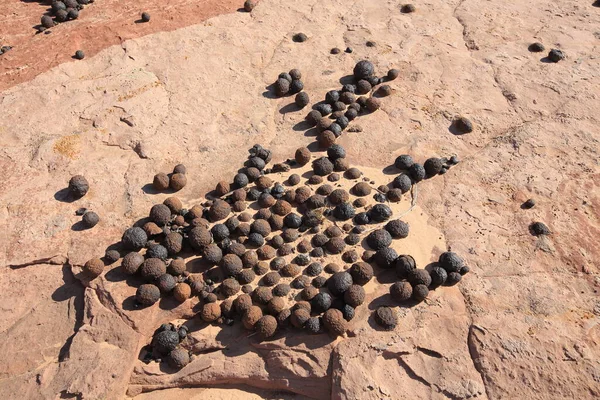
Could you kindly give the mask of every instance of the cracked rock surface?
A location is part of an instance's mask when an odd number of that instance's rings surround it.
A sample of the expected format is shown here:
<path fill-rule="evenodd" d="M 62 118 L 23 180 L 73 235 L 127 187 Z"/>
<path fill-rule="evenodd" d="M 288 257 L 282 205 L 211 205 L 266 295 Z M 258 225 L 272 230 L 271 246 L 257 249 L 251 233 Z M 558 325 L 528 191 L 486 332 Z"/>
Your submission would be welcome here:
<path fill-rule="evenodd" d="M 201 24 L 124 41 L 82 61 L 63 63 L 30 81 L 8 88 L 16 82 L 3 74 L 1 81 L 0 162 L 0 266 L 1 394 L 6 398 L 150 398 L 158 392 L 166 399 L 210 395 L 198 386 L 255 387 L 248 397 L 274 390 L 318 399 L 487 398 L 593 398 L 600 395 L 600 315 L 599 284 L 600 185 L 598 100 L 600 69 L 597 54 L 600 13 L 591 0 L 557 2 L 534 0 L 521 4 L 477 0 L 416 2 L 416 13 L 400 14 L 400 2 L 262 0 L 252 13 L 221 14 Z M 289 334 L 261 343 L 238 326 L 227 329 L 205 325 L 191 334 L 199 350 L 190 364 L 175 374 L 139 360 L 140 351 L 160 324 L 194 316 L 192 304 L 135 310 L 126 302 L 135 290 L 107 274 L 83 287 L 76 277 L 81 266 L 120 238 L 123 230 L 170 194 L 156 194 L 147 188 L 154 174 L 182 162 L 187 166 L 188 184 L 178 195 L 187 205 L 195 202 L 221 180 L 233 176 L 252 145 L 259 142 L 273 151 L 279 163 L 313 140 L 297 128 L 308 110 L 288 112 L 292 97 L 272 99 L 266 88 L 283 70 L 301 69 L 306 91 L 314 101 L 322 99 L 362 59 L 370 59 L 380 75 L 395 67 L 401 72 L 378 112 L 358 118 L 362 132 L 347 132 L 338 139 L 352 163 L 381 171 L 402 153 L 423 160 L 433 155 L 458 154 L 461 162 L 445 175 L 419 184 L 418 206 L 409 216 L 424 225 L 420 242 L 403 241 L 399 250 L 417 249 L 420 265 L 433 261 L 448 246 L 466 258 L 472 272 L 456 287 L 434 293 L 428 301 L 413 308 L 396 308 L 400 322 L 394 331 L 377 331 L 370 318 L 372 308 L 387 302 L 383 285 L 368 293 L 367 306 L 358 309 L 347 337 L 333 341 L 326 335 Z M 80 201 L 68 202 L 63 192 L 71 175 L 85 174 L 91 189 Z M 537 41 L 564 50 L 568 58 L 556 64 L 542 61 L 543 54 L 528 52 L 528 44 Z M 75 211 L 82 206 L 99 213 L 101 222 L 91 230 L 77 231 Z M 57 27 L 76 36 L 86 29 L 86 16 L 104 3 L 97 0 L 77 21 Z M 468 117 L 476 128 L 471 134 L 455 135 L 449 127 L 457 114 Z M 528 224 L 540 220 L 549 226 L 553 235 L 531 237 Z M 293 43 L 292 35 L 301 31 L 310 38 L 305 43 Z M 535 208 L 523 211 L 519 205 L 529 198 L 537 199 Z M 355 49 L 352 54 L 329 54 L 332 47 Z M 19 54 L 16 47 L 1 62 Z M 53 58 L 58 48 L 47 45 Z"/>

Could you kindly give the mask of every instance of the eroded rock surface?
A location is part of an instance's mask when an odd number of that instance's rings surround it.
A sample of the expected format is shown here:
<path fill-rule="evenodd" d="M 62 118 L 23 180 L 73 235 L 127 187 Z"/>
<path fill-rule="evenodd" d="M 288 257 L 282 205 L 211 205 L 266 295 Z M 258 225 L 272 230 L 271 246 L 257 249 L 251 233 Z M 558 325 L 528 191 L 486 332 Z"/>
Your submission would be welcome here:
<path fill-rule="evenodd" d="M 239 384 L 289 391 L 315 398 L 590 398 L 600 395 L 598 270 L 599 192 L 597 93 L 600 70 L 594 54 L 600 16 L 592 3 L 534 1 L 521 4 L 469 0 L 418 4 L 416 13 L 400 14 L 400 1 L 383 4 L 359 1 L 303 2 L 262 0 L 252 13 L 221 15 L 199 25 L 128 41 L 80 61 L 65 63 L 31 81 L 2 91 L 0 215 L 3 238 L 0 242 L 1 288 L 0 331 L 4 332 L 0 391 L 5 397 L 42 398 L 76 395 L 86 398 L 116 398 L 176 386 Z M 425 219 L 429 229 L 420 263 L 432 262 L 447 245 L 465 257 L 472 271 L 457 287 L 435 292 L 425 305 L 399 310 L 401 322 L 393 332 L 377 331 L 369 319 L 371 306 L 385 303 L 386 285 L 375 289 L 355 318 L 347 338 L 333 341 L 326 335 L 287 334 L 262 343 L 238 327 L 221 329 L 200 324 L 192 335 L 204 346 L 192 363 L 177 373 L 137 359 L 158 324 L 193 316 L 191 304 L 135 310 L 126 304 L 136 289 L 105 275 L 83 289 L 73 275 L 88 258 L 102 256 L 106 247 L 120 238 L 122 231 L 168 195 L 148 191 L 152 176 L 183 161 L 188 169 L 188 185 L 177 195 L 192 204 L 222 179 L 232 177 L 254 142 L 270 147 L 279 163 L 313 140 L 296 127 L 307 111 L 288 111 L 292 98 L 271 99 L 266 88 L 282 70 L 301 69 L 306 91 L 316 102 L 363 58 L 371 59 L 379 72 L 395 67 L 401 71 L 380 111 L 358 119 L 362 132 L 345 133 L 339 140 L 352 163 L 382 170 L 403 152 L 421 158 L 456 153 L 463 161 L 442 177 L 420 183 L 416 209 L 408 216 Z M 91 191 L 81 200 L 66 203 L 63 190 L 72 175 L 82 173 L 90 180 Z M 554 65 L 526 49 L 535 40 L 564 50 L 568 58 Z M 92 230 L 74 231 L 79 207 L 91 208 L 102 217 Z M 476 128 L 471 134 L 455 135 L 448 128 L 458 114 L 470 117 Z M 537 238 L 528 233 L 529 224 L 538 219 L 549 225 L 553 235 Z M 532 196 L 538 201 L 533 210 L 520 210 L 520 204 Z M 354 49 L 353 54 L 330 55 L 331 47 Z M 291 36 L 302 30 L 309 41 L 294 44 Z"/>

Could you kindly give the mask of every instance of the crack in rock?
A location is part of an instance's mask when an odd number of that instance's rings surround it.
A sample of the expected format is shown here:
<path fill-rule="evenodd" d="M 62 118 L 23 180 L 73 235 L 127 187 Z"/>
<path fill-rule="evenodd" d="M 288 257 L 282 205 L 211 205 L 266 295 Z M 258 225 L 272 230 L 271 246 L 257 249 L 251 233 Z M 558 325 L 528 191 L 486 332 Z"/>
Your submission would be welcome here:
<path fill-rule="evenodd" d="M 475 330 L 479 330 L 481 332 L 485 334 L 485 331 L 481 328 L 473 324 L 472 323 L 469 327 L 467 339 L 467 343 L 470 357 L 476 370 L 480 374 L 486 395 L 486 396 L 491 399 L 486 382 L 486 375 L 481 360 L 481 356 L 478 350 L 477 345 L 475 341 L 479 341 L 476 337 Z"/>
<path fill-rule="evenodd" d="M 35 265 L 45 264 L 54 265 L 63 265 L 68 262 L 68 258 L 64 256 L 58 255 L 42 258 L 29 261 L 19 264 L 9 264 L 8 266 L 12 269 L 18 269 L 27 267 Z"/>

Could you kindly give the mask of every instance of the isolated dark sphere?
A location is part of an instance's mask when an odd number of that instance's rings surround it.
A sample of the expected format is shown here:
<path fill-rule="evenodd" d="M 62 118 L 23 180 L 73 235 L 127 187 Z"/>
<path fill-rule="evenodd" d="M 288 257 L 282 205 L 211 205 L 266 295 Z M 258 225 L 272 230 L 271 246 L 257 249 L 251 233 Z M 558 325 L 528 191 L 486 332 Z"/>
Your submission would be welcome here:
<path fill-rule="evenodd" d="M 556 49 L 551 49 L 551 50 L 548 55 L 548 59 L 553 62 L 556 63 L 557 63 L 565 58 L 565 57 L 564 53 L 560 50 Z"/>
<path fill-rule="evenodd" d="M 536 42 L 531 44 L 530 44 L 528 48 L 530 52 L 541 52 L 545 51 L 545 47 L 542 43 Z"/>
<path fill-rule="evenodd" d="M 395 310 L 389 307 L 379 307 L 374 313 L 374 319 L 377 324 L 386 330 L 392 330 L 396 327 L 398 320 L 397 314 Z"/>
<path fill-rule="evenodd" d="M 522 208 L 526 209 L 530 209 L 534 207 L 536 203 L 534 199 L 529 199 L 522 204 Z"/>
<path fill-rule="evenodd" d="M 89 188 L 89 184 L 85 177 L 81 175 L 74 175 L 70 180 L 68 185 L 68 189 L 71 195 L 76 198 L 80 198 L 84 196 L 88 192 Z"/>
<path fill-rule="evenodd" d="M 95 226 L 99 221 L 100 219 L 96 212 L 91 211 L 87 211 L 84 215 L 83 214 L 82 221 L 86 227 L 91 228 Z"/>
<path fill-rule="evenodd" d="M 458 132 L 463 134 L 472 132 L 473 130 L 473 125 L 471 121 L 465 117 L 461 116 L 459 117 L 453 121 L 453 125 L 454 127 Z"/>
<path fill-rule="evenodd" d="M 529 226 L 530 230 L 531 233 L 535 236 L 549 235 L 551 233 L 550 230 L 544 223 L 540 222 L 534 222 Z"/>

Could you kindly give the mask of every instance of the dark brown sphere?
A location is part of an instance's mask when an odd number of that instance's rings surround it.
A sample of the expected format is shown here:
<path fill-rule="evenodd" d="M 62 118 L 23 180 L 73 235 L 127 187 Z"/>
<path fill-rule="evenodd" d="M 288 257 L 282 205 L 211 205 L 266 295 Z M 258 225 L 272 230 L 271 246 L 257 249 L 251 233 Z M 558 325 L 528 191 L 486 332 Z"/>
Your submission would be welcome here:
<path fill-rule="evenodd" d="M 362 304 L 365 299 L 365 291 L 363 287 L 359 285 L 352 285 L 344 294 L 344 301 L 349 305 L 355 308 Z"/>
<path fill-rule="evenodd" d="M 208 213 L 209 217 L 213 223 L 224 219 L 228 217 L 231 212 L 231 208 L 228 203 L 220 199 L 216 199 L 211 206 Z"/>
<path fill-rule="evenodd" d="M 191 287 L 186 283 L 181 282 L 176 285 L 173 291 L 173 296 L 177 301 L 182 302 L 186 301 L 191 295 Z"/>
<path fill-rule="evenodd" d="M 148 280 L 155 280 L 159 278 L 159 277 L 167 272 L 166 265 L 162 259 L 156 258 L 149 258 L 145 260 L 140 269 L 143 277 Z"/>
<path fill-rule="evenodd" d="M 203 305 L 200 315 L 201 319 L 206 322 L 212 322 L 216 320 L 221 317 L 221 308 L 219 304 L 212 302 L 214 303 L 208 303 Z"/>
<path fill-rule="evenodd" d="M 399 281 L 395 283 L 390 287 L 390 294 L 393 299 L 399 302 L 403 302 L 409 300 L 412 296 L 413 291 L 412 287 L 409 282 Z"/>
<path fill-rule="evenodd" d="M 87 261 L 82 268 L 85 275 L 90 279 L 94 279 L 100 275 L 103 271 L 104 267 L 104 262 L 98 258 L 94 258 Z"/>
<path fill-rule="evenodd" d="M 274 335 L 277 329 L 278 323 L 277 319 L 270 315 L 265 315 L 258 320 L 255 325 L 255 329 L 256 331 L 262 339 L 268 338 Z"/>
<path fill-rule="evenodd" d="M 235 310 L 238 314 L 243 315 L 251 306 L 252 308 L 252 300 L 249 294 L 240 294 L 233 302 L 233 306 Z"/>
<path fill-rule="evenodd" d="M 175 173 L 171 175 L 169 186 L 175 191 L 179 191 L 185 187 L 187 183 L 187 179 L 185 174 L 181 173 Z"/>
<path fill-rule="evenodd" d="M 296 150 L 295 157 L 296 162 L 301 166 L 305 165 L 310 161 L 311 157 L 311 153 L 309 149 L 305 147 Z"/>
<path fill-rule="evenodd" d="M 398 321 L 398 317 L 396 312 L 393 308 L 383 306 L 378 308 L 374 313 L 374 319 L 377 324 L 386 330 L 393 330 L 396 326 Z"/>
<path fill-rule="evenodd" d="M 367 196 L 371 193 L 371 189 L 370 185 L 366 182 L 358 182 L 352 189 L 352 193 L 357 196 L 362 197 Z"/>
<path fill-rule="evenodd" d="M 221 283 L 220 287 L 220 291 L 223 296 L 227 298 L 232 296 L 238 293 L 241 288 L 240 283 L 239 285 L 238 281 L 233 278 L 227 278 Z"/>
<path fill-rule="evenodd" d="M 236 276 L 243 268 L 242 260 L 238 256 L 234 254 L 227 254 L 223 256 L 223 257 L 220 263 L 221 269 L 226 276 Z"/>
<path fill-rule="evenodd" d="M 121 268 L 125 274 L 132 275 L 137 272 L 144 261 L 144 257 L 140 254 L 136 252 L 131 252 L 124 256 L 121 264 Z"/>
<path fill-rule="evenodd" d="M 290 321 L 294 327 L 299 328 L 303 328 L 305 323 L 307 322 L 310 317 L 310 312 L 303 308 L 300 308 L 293 310 L 290 317 Z"/>
<path fill-rule="evenodd" d="M 348 271 L 352 277 L 354 283 L 360 285 L 364 285 L 369 282 L 372 278 L 374 274 L 373 269 L 371 265 L 365 262 L 359 262 L 352 265 L 352 266 Z"/>
<path fill-rule="evenodd" d="M 331 146 L 335 143 L 336 139 L 336 137 L 334 133 L 328 130 L 325 130 L 318 135 L 318 142 L 320 147 L 323 148 L 327 148 Z"/>
<path fill-rule="evenodd" d="M 245 328 L 249 330 L 253 330 L 256 324 L 263 316 L 261 308 L 254 306 L 250 306 L 244 313 L 242 318 L 242 322 Z"/>
<path fill-rule="evenodd" d="M 136 299 L 140 304 L 145 305 L 151 305 L 157 302 L 160 298 L 160 289 L 156 286 L 152 284 L 143 284 L 136 290 Z"/>
<path fill-rule="evenodd" d="M 347 323 L 343 316 L 341 311 L 333 308 L 329 308 L 323 315 L 323 323 L 327 331 L 331 334 L 335 336 L 341 336 L 346 332 L 347 328 Z"/>
<path fill-rule="evenodd" d="M 81 175 L 74 175 L 70 180 L 68 186 L 69 191 L 72 196 L 76 198 L 80 198 L 84 196 L 88 192 L 89 188 L 89 184 L 85 177 Z"/>

